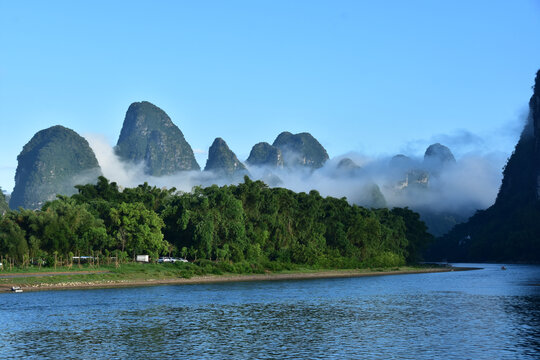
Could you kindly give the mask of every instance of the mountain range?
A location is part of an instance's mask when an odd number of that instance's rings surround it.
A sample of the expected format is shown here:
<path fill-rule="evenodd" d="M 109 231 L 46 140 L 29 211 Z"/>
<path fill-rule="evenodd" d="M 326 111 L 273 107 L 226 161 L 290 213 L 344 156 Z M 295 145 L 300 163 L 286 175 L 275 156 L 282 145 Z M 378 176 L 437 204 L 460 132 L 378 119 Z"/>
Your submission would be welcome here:
<path fill-rule="evenodd" d="M 38 209 L 47 201 L 54 199 L 57 194 L 70 195 L 75 192 L 74 185 L 86 182 L 94 182 L 101 173 L 94 155 L 86 140 L 70 129 L 60 126 L 54 126 L 37 133 L 23 149 L 19 157 L 15 188 L 10 201 L 10 208 L 20 207 Z M 125 163 L 142 164 L 146 175 L 160 177 L 190 171 L 201 171 L 192 149 L 181 132 L 164 110 L 146 101 L 132 103 L 127 110 L 114 153 Z M 299 133 L 281 132 L 271 145 L 263 141 L 254 145 L 245 164 L 254 170 L 264 169 L 263 173 L 258 172 L 259 178 L 272 186 L 283 186 L 281 177 L 292 171 L 307 171 L 306 176 L 321 169 L 329 159 L 326 149 L 308 132 Z M 397 155 L 390 163 L 396 173 L 395 183 L 386 186 L 405 195 L 417 187 L 427 187 L 431 168 L 440 170 L 444 166 L 455 161 L 450 149 L 440 144 L 433 144 L 427 149 L 423 165 L 419 169 L 406 155 Z M 222 138 L 216 138 L 209 149 L 207 162 L 204 171 L 207 175 L 199 180 L 204 186 L 214 183 L 223 184 L 242 181 L 245 175 L 252 176 L 247 167 L 238 158 Z M 368 207 L 380 208 L 389 206 L 381 189 L 373 180 L 357 184 L 359 196 L 353 201 Z M 335 177 L 352 178 L 364 176 L 362 168 L 349 158 L 342 158 L 337 165 Z M 426 217 L 429 227 L 445 233 L 457 222 L 447 221 L 457 216 L 444 217 L 431 215 Z"/>
<path fill-rule="evenodd" d="M 74 185 L 87 182 L 94 182 L 101 173 L 97 160 L 87 141 L 73 130 L 58 125 L 40 131 L 25 145 L 19 155 L 15 179 L 15 187 L 9 204 L 11 208 L 22 208 L 39 209 L 46 201 L 54 199 L 58 195 L 70 195 L 76 192 Z M 131 103 L 127 111 L 114 152 L 125 163 L 142 164 L 146 175 L 158 177 L 180 173 L 184 171 L 200 171 L 200 167 L 195 158 L 193 150 L 178 127 L 162 109 L 147 101 Z M 258 143 L 253 148 L 247 162 L 251 166 L 261 166 L 273 168 L 299 166 L 314 169 L 321 168 L 329 157 L 323 146 L 309 133 L 294 134 L 284 131 L 276 139 L 273 145 L 266 143 Z M 207 162 L 204 171 L 212 174 L 211 179 L 225 181 L 240 181 L 244 175 L 249 175 L 248 169 L 237 157 L 222 138 L 216 138 L 209 149 Z M 282 182 L 277 175 L 269 173 L 267 179 L 274 184 Z"/>
<path fill-rule="evenodd" d="M 19 156 L 15 188 L 11 197 L 10 208 L 20 207 L 38 209 L 47 201 L 53 199 L 57 194 L 70 195 L 74 193 L 74 185 L 85 182 L 93 182 L 101 173 L 96 159 L 86 140 L 70 129 L 60 126 L 54 126 L 37 133 L 24 148 Z M 200 167 L 195 159 L 193 151 L 181 132 L 164 110 L 147 101 L 133 103 L 128 107 L 114 153 L 126 163 L 143 165 L 144 173 L 150 176 L 160 177 L 188 171 L 200 171 Z M 310 134 L 306 132 L 295 134 L 288 132 L 281 132 L 272 143 L 261 142 L 254 145 L 245 164 L 254 170 L 264 169 L 261 179 L 272 186 L 282 186 L 282 174 L 304 168 L 308 175 L 322 168 L 329 159 L 326 149 Z M 427 186 L 430 174 L 428 168 L 440 169 L 443 165 L 455 161 L 450 149 L 440 144 L 433 144 L 427 149 L 424 161 L 426 168 L 414 168 L 409 158 L 403 155 L 397 155 L 391 163 L 396 169 L 396 183 L 392 186 L 404 194 L 417 186 Z M 222 138 L 216 138 L 210 147 L 204 173 L 211 174 L 205 178 L 205 184 L 239 182 L 246 175 L 252 175 Z M 365 206 L 378 208 L 388 206 L 379 185 L 372 181 L 357 185 L 361 194 L 356 201 Z M 337 166 L 337 177 L 348 177 L 363 176 L 362 168 L 349 158 L 342 158 Z M 442 224 L 443 231 L 447 231 L 454 223 Z M 440 217 L 431 217 L 435 224 Z"/>
<path fill-rule="evenodd" d="M 503 259 L 504 240 L 522 242 L 521 237 L 529 238 L 524 232 L 540 235 L 540 221 L 536 221 L 540 215 L 540 115 L 539 74 L 530 101 L 529 120 L 504 171 L 504 177 L 495 205 L 484 211 L 480 211 L 466 223 L 455 226 L 469 217 L 459 212 L 438 212 L 419 206 L 412 209 L 419 212 L 433 234 L 442 235 L 454 229 L 437 243 L 432 253 L 451 253 L 460 259 Z M 59 125 L 37 132 L 19 154 L 14 188 L 9 204 L 11 208 L 21 207 L 38 210 L 46 201 L 54 199 L 57 194 L 68 195 L 75 193 L 74 185 L 96 181 L 101 172 L 95 156 L 87 141 L 72 130 Z M 254 145 L 244 165 L 222 138 L 216 138 L 209 149 L 207 162 L 203 172 L 210 183 L 239 182 L 245 175 L 252 176 L 255 172 L 258 177 L 272 186 L 283 186 L 283 177 L 292 171 L 300 171 L 304 181 L 326 170 L 329 157 L 325 148 L 309 133 L 281 132 L 271 145 L 263 141 Z M 161 177 L 184 172 L 199 172 L 200 168 L 192 149 L 180 130 L 163 110 L 151 103 L 144 101 L 130 104 L 115 149 L 116 155 L 126 163 L 142 164 L 147 175 Z M 384 194 L 406 199 L 425 196 L 430 190 L 431 183 L 444 175 L 444 171 L 456 166 L 456 160 L 449 147 L 436 143 L 428 146 L 421 163 L 401 154 L 395 156 L 388 162 L 388 172 L 393 175 L 384 183 L 370 178 L 362 167 L 350 158 L 343 158 L 335 165 L 335 171 L 332 176 L 350 179 L 361 195 L 352 201 L 368 207 L 388 207 Z M 537 243 L 533 241 L 523 249 L 537 249 Z M 494 232 L 498 241 L 491 237 Z"/>

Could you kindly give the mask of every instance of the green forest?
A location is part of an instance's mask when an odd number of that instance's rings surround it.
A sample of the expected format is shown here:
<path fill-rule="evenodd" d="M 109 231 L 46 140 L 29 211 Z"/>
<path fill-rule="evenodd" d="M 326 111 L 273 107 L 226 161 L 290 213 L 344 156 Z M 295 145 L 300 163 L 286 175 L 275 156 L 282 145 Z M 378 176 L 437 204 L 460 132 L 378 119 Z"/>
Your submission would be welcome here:
<path fill-rule="evenodd" d="M 406 208 L 382 209 L 368 209 L 348 203 L 345 198 L 323 197 L 316 191 L 298 193 L 282 188 L 270 188 L 261 181 L 252 181 L 246 176 L 242 184 L 219 187 L 215 185 L 207 188 L 196 187 L 189 193 L 153 187 L 145 183 L 134 188 L 123 188 L 101 176 L 97 183 L 76 186 L 78 193 L 70 197 L 60 196 L 55 200 L 48 202 L 38 211 L 23 209 L 5 211 L 0 220 L 0 256 L 3 263 L 19 267 L 68 265 L 75 256 L 91 256 L 104 262 L 114 258 L 117 263 L 131 262 L 136 255 L 148 254 L 154 262 L 161 255 L 183 257 L 194 263 L 210 262 L 274 269 L 287 264 L 302 264 L 328 268 L 389 267 L 418 262 L 422 252 L 433 239 L 418 214 Z"/>
<path fill-rule="evenodd" d="M 5 212 L 9 210 L 9 208 L 7 200 L 5 196 L 1 187 L 0 188 L 0 215 L 4 214 Z"/>

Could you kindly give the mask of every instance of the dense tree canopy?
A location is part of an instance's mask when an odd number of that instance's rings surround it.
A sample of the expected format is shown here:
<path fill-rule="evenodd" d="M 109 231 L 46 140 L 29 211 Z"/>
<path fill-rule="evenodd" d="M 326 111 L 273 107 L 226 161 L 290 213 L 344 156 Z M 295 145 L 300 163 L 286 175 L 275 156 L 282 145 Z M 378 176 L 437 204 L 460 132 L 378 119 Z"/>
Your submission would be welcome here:
<path fill-rule="evenodd" d="M 9 207 L 4 193 L 3 192 L 2 188 L 0 186 L 0 215 L 4 214 L 5 212 L 9 210 Z"/>
<path fill-rule="evenodd" d="M 243 184 L 227 186 L 196 187 L 189 194 L 152 187 L 145 183 L 135 188 L 121 189 L 114 183 L 100 176 L 96 185 L 77 186 L 78 194 L 46 203 L 40 211 L 20 210 L 7 212 L 0 221 L 0 255 L 10 257 L 20 264 L 38 258 L 49 258 L 56 253 L 66 258 L 71 254 L 116 253 L 125 258 L 148 253 L 154 260 L 161 254 L 174 254 L 184 256 L 194 261 L 203 260 L 238 263 L 269 264 L 273 262 L 304 264 L 330 267 L 395 266 L 417 261 L 422 250 L 431 239 L 418 215 L 408 209 L 368 209 L 350 204 L 343 198 L 322 197 L 317 191 L 298 193 L 282 188 L 270 188 L 261 181 L 253 181 L 246 177 Z"/>

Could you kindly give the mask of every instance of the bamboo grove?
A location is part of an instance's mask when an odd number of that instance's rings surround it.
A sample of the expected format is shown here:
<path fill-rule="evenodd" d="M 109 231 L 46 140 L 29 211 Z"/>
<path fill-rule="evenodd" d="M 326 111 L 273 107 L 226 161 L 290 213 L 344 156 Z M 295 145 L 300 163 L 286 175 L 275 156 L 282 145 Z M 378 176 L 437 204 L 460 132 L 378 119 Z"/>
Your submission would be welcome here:
<path fill-rule="evenodd" d="M 382 209 L 368 209 L 348 203 L 345 198 L 322 197 L 317 191 L 298 193 L 282 188 L 270 188 L 262 182 L 244 178 L 244 183 L 227 186 L 196 187 L 188 193 L 151 187 L 146 183 L 137 187 L 123 189 L 101 176 L 96 184 L 77 185 L 78 193 L 70 197 L 60 196 L 55 200 L 45 203 L 40 210 L 21 209 L 5 211 L 0 220 L 0 256 L 18 266 L 27 266 L 38 263 L 50 266 L 57 261 L 69 261 L 74 255 L 95 256 L 127 261 L 140 254 L 149 254 L 154 261 L 161 255 L 182 256 L 194 262 L 203 261 L 256 264 L 270 267 L 276 263 L 302 264 L 332 268 L 397 266 L 418 261 L 423 250 L 432 239 L 418 214 L 406 208 Z"/>

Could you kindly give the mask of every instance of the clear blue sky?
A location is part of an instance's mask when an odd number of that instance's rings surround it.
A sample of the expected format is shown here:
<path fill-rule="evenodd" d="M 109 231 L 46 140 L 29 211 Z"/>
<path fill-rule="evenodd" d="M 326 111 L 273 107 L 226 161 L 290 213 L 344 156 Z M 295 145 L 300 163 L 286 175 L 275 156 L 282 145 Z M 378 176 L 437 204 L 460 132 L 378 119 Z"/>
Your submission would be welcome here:
<path fill-rule="evenodd" d="M 0 187 L 11 192 L 18 154 L 35 132 L 59 123 L 82 134 L 104 134 L 113 146 L 117 140 L 127 108 L 134 101 L 148 100 L 167 111 L 194 149 L 207 150 L 215 137 L 223 137 L 243 161 L 254 144 L 261 141 L 272 142 L 281 131 L 310 132 L 325 146 L 331 157 L 352 151 L 374 156 L 404 152 L 421 155 L 429 143 L 438 140 L 445 142 L 457 153 L 473 150 L 511 152 L 527 106 L 535 73 L 540 67 L 540 0 L 386 1 L 337 0 L 273 1 L 17 1 L 0 0 Z M 206 154 L 197 155 L 201 167 L 205 166 Z"/>

